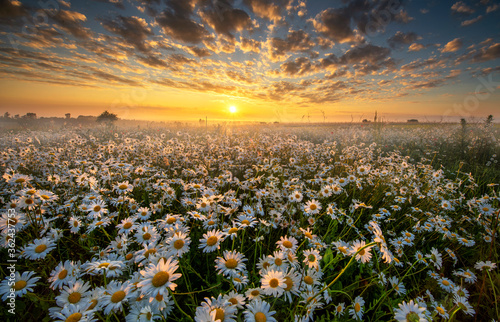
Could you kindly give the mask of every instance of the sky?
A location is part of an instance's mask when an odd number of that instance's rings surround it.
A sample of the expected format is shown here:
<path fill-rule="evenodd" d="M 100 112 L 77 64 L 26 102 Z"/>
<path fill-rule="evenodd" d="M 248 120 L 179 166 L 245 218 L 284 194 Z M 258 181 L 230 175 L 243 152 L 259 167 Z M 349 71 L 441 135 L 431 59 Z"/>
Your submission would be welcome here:
<path fill-rule="evenodd" d="M 47 0 L 26 1 L 0 0 L 0 113 L 21 114 L 32 112 L 39 116 L 98 115 L 106 109 L 124 119 L 196 121 L 200 119 L 277 122 L 341 122 L 373 119 L 376 111 L 379 121 L 403 121 L 413 117 L 423 121 L 455 121 L 461 118 L 482 119 L 491 114 L 500 120 L 500 1 L 488 0 L 449 1 L 355 0 L 85 0 L 79 1 Z M 230 106 L 235 106 L 236 113 L 230 113 Z"/>

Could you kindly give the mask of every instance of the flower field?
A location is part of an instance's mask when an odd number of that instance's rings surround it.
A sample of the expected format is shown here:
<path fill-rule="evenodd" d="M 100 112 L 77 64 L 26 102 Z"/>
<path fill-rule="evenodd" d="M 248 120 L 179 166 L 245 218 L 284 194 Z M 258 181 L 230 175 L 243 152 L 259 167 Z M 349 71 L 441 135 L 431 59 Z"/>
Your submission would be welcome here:
<path fill-rule="evenodd" d="M 0 295 L 4 304 L 0 309 L 1 320 L 34 321 L 467 321 L 498 321 L 500 310 L 500 274 L 498 269 L 499 181 L 500 130 L 494 124 L 471 126 L 400 125 L 372 126 L 243 126 L 218 132 L 209 128 L 106 128 L 8 133 L 1 133 L 1 216 L 0 221 L 2 253 Z M 13 271 L 8 260 L 18 260 Z"/>

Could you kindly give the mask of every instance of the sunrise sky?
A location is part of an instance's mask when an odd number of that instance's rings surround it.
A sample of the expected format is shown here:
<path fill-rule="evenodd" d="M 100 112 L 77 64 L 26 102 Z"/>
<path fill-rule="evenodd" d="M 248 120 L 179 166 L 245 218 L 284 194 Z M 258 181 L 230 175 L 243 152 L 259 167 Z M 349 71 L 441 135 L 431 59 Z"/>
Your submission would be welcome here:
<path fill-rule="evenodd" d="M 0 113 L 23 114 L 34 111 L 38 116 L 97 115 L 106 109 L 124 119 L 165 120 L 231 119 L 263 121 L 298 122 L 306 119 L 313 122 L 338 122 L 373 118 L 375 110 L 383 120 L 393 121 L 417 118 L 421 120 L 457 120 L 463 117 L 485 118 L 490 114 L 500 119 L 500 2 L 491 0 L 458 1 L 340 0 L 317 1 L 307 0 L 110 0 L 76 1 L 48 0 L 26 1 L 0 0 Z M 229 111 L 231 106 L 237 107 L 233 116 Z"/>

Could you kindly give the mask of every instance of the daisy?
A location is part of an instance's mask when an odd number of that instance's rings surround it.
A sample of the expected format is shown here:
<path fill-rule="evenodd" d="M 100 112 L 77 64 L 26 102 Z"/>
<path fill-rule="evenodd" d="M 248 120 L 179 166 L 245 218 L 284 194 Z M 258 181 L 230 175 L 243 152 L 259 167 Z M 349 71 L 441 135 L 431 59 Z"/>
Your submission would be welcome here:
<path fill-rule="evenodd" d="M 150 305 L 142 306 L 138 305 L 140 304 L 134 304 L 136 305 L 132 305 L 128 315 L 126 317 L 126 322 L 148 322 L 160 319 L 162 318 L 157 314 L 153 310 Z"/>
<path fill-rule="evenodd" d="M 322 272 L 315 269 L 309 269 L 303 274 L 302 281 L 302 289 L 309 290 L 311 290 L 316 285 L 320 285 L 320 281 L 322 277 Z"/>
<path fill-rule="evenodd" d="M 87 282 L 82 282 L 80 279 L 74 282 L 70 281 L 67 286 L 64 286 L 59 296 L 58 295 L 55 299 L 58 306 L 62 307 L 66 306 L 70 304 L 78 304 L 83 305 L 89 302 L 88 298 L 90 294 L 89 290 L 91 285 Z"/>
<path fill-rule="evenodd" d="M 10 210 L 10 211 L 4 213 L 0 219 L 0 230 L 3 234 L 7 234 L 7 233 L 9 229 L 13 229 L 17 232 L 21 231 L 25 228 L 26 224 L 26 218 L 24 214 Z"/>
<path fill-rule="evenodd" d="M 217 299 L 213 297 L 209 298 L 205 297 L 205 302 L 202 301 L 201 308 L 208 308 L 211 312 L 215 310 L 215 320 L 219 320 L 223 322 L 236 322 L 235 318 L 235 314 L 237 311 L 237 307 L 233 305 L 229 302 L 223 299 L 222 295 L 220 293 Z"/>
<path fill-rule="evenodd" d="M 45 258 L 48 253 L 53 250 L 56 246 L 55 242 L 51 238 L 44 237 L 40 239 L 36 239 L 31 243 L 25 246 L 21 252 L 21 256 L 32 260 L 36 260 Z"/>
<path fill-rule="evenodd" d="M 208 198 L 202 197 L 196 205 L 197 210 L 198 210 L 202 212 L 208 212 L 211 208 L 211 204 L 209 200 L 207 199 Z"/>
<path fill-rule="evenodd" d="M 117 191 L 120 194 L 124 194 L 133 190 L 133 185 L 129 184 L 129 181 L 123 181 L 125 182 L 118 183 L 118 184 L 114 186 L 113 190 Z"/>
<path fill-rule="evenodd" d="M 216 319 L 216 315 L 217 311 L 216 310 L 212 310 L 211 311 L 209 307 L 197 307 L 196 310 L 194 320 L 196 322 L 223 322 L 219 319 Z"/>
<path fill-rule="evenodd" d="M 237 231 L 238 232 L 240 228 L 236 226 L 234 222 L 233 221 L 233 226 L 229 225 L 228 227 L 223 229 L 223 234 L 224 232 L 225 237 L 230 237 L 232 241 L 237 235 Z"/>
<path fill-rule="evenodd" d="M 309 268 L 314 268 L 318 269 L 319 267 L 319 262 L 322 258 L 318 250 L 314 249 L 304 250 L 303 255 L 305 256 L 304 263 L 308 265 Z"/>
<path fill-rule="evenodd" d="M 332 242 L 332 245 L 336 247 L 337 251 L 341 253 L 344 257 L 349 255 L 349 251 L 350 245 L 347 243 L 343 241 L 339 240 L 340 241 Z"/>
<path fill-rule="evenodd" d="M 442 263 L 442 256 L 435 247 L 431 249 L 431 254 L 426 255 L 429 259 L 434 265 L 437 269 L 441 269 Z"/>
<path fill-rule="evenodd" d="M 55 288 L 61 289 L 64 285 L 68 285 L 70 281 L 75 282 L 77 277 L 74 273 L 76 272 L 76 268 L 72 261 L 67 260 L 63 263 L 64 262 L 60 262 L 52 272 L 50 277 L 47 281 L 51 282 L 50 288 L 54 290 Z"/>
<path fill-rule="evenodd" d="M 18 204 L 20 208 L 25 209 L 31 210 L 35 208 L 36 205 L 35 200 L 33 196 L 22 196 L 19 201 L 19 204 Z"/>
<path fill-rule="evenodd" d="M 287 286 L 285 282 L 285 274 L 280 271 L 276 271 L 271 269 L 267 271 L 261 280 L 263 292 L 267 295 L 271 295 L 275 297 L 279 297 L 283 294 L 284 290 Z"/>
<path fill-rule="evenodd" d="M 467 315 L 471 315 L 471 316 L 475 314 L 475 311 L 469 303 L 467 298 L 454 294 L 453 302 L 463 310 Z"/>
<path fill-rule="evenodd" d="M 475 283 L 477 280 L 477 278 L 473 272 L 468 269 L 466 270 L 461 269 L 455 272 L 454 271 L 454 275 L 459 276 L 464 278 L 465 282 L 470 283 Z"/>
<path fill-rule="evenodd" d="M 398 304 L 399 308 L 395 310 L 395 314 L 394 318 L 398 321 L 403 322 L 417 321 L 422 322 L 426 322 L 427 320 L 424 313 L 426 309 L 424 307 L 420 307 L 415 303 L 411 299 L 409 303 L 405 302 Z"/>
<path fill-rule="evenodd" d="M 251 300 L 261 299 L 261 295 L 262 297 L 264 295 L 262 289 L 258 288 L 250 288 L 245 292 L 245 296 L 250 300 L 253 301 Z"/>
<path fill-rule="evenodd" d="M 449 317 L 449 315 L 447 311 L 444 306 L 435 302 L 434 301 L 433 305 L 435 309 L 436 312 L 438 313 L 440 317 L 444 319 L 448 319 Z"/>
<path fill-rule="evenodd" d="M 159 312 L 165 317 L 169 316 L 168 315 L 172 310 L 175 302 L 174 301 L 171 296 L 164 296 L 160 294 L 159 294 L 153 298 L 148 299 L 144 298 L 143 301 L 149 305 L 153 311 L 158 312 Z"/>
<path fill-rule="evenodd" d="M 41 277 L 32 276 L 36 273 L 32 271 L 26 271 L 21 274 L 17 270 L 13 279 L 9 276 L 5 277 L 0 284 L 0 296 L 2 296 L 2 301 L 7 301 L 8 297 L 11 293 L 11 290 L 14 288 L 15 296 L 20 297 L 24 295 L 28 292 L 33 292 L 33 287 L 35 287 L 36 283 Z"/>
<path fill-rule="evenodd" d="M 144 221 L 149 219 L 151 215 L 151 211 L 146 207 L 142 207 L 138 209 L 137 210 L 138 217 L 140 220 L 144 220 Z"/>
<path fill-rule="evenodd" d="M 104 314 L 108 315 L 112 312 L 123 311 L 123 305 L 128 302 L 129 298 L 130 284 L 127 282 L 123 283 L 113 280 L 107 286 L 104 294 L 102 297 L 102 304 L 101 304 L 104 308 Z"/>
<path fill-rule="evenodd" d="M 166 249 L 168 253 L 169 254 L 180 258 L 185 253 L 189 251 L 189 247 L 191 240 L 185 233 L 181 232 L 177 232 L 173 234 L 175 235 L 166 240 Z"/>
<path fill-rule="evenodd" d="M 345 303 L 339 303 L 339 304 L 335 306 L 335 315 L 340 317 L 341 316 L 344 314 L 345 307 Z"/>
<path fill-rule="evenodd" d="M 352 246 L 350 250 L 350 254 L 353 255 L 355 254 L 355 258 L 358 262 L 365 263 L 369 262 L 372 256 L 371 252 L 370 251 L 373 246 L 365 247 L 366 244 L 365 241 L 355 241 Z"/>
<path fill-rule="evenodd" d="M 403 295 L 407 292 L 406 291 L 404 284 L 401 282 L 399 282 L 397 277 L 394 276 L 388 279 L 388 280 L 391 284 L 393 288 L 397 293 L 399 295 Z"/>
<path fill-rule="evenodd" d="M 178 261 L 168 257 L 167 261 L 166 261 L 162 258 L 157 265 L 151 263 L 147 269 L 140 271 L 143 279 L 136 286 L 141 289 L 141 293 L 151 298 L 160 294 L 164 296 L 168 295 L 167 287 L 174 291 L 177 285 L 172 281 L 174 281 L 183 275 L 179 273 L 175 273 L 175 271 L 178 267 Z"/>
<path fill-rule="evenodd" d="M 98 321 L 94 317 L 94 310 L 89 308 L 89 303 L 82 303 L 80 304 L 70 304 L 63 307 L 60 311 L 54 312 L 51 316 L 55 322 L 79 321 L 84 322 L 89 322 Z"/>
<path fill-rule="evenodd" d="M 480 261 L 476 263 L 474 267 L 478 270 L 486 270 L 490 271 L 496 268 L 496 263 L 494 263 L 490 261 L 482 262 L 484 261 Z"/>
<path fill-rule="evenodd" d="M 276 243 L 281 250 L 285 252 L 290 252 L 295 253 L 295 252 L 297 249 L 298 245 L 298 241 L 294 237 L 280 236 L 280 240 L 277 242 Z"/>
<path fill-rule="evenodd" d="M 102 200 L 96 200 L 89 204 L 88 206 L 88 210 L 87 208 L 88 215 L 92 218 L 100 218 L 100 217 L 108 212 L 105 202 Z"/>
<path fill-rule="evenodd" d="M 106 258 L 106 259 L 94 261 L 82 265 L 82 269 L 89 275 L 104 275 L 109 278 L 112 277 L 121 276 L 123 272 L 121 271 L 126 268 L 122 260 L 111 260 L 110 258 Z"/>
<path fill-rule="evenodd" d="M 224 240 L 223 233 L 215 229 L 210 231 L 203 235 L 204 238 L 200 239 L 200 243 L 199 248 L 202 248 L 204 253 L 207 252 L 212 252 L 220 248 L 220 242 Z"/>
<path fill-rule="evenodd" d="M 247 308 L 243 313 L 245 317 L 245 322 L 276 322 L 276 320 L 273 316 L 276 312 L 271 310 L 270 304 L 260 299 L 257 299 L 247 304 Z"/>
<path fill-rule="evenodd" d="M 254 216 L 246 214 L 240 214 L 242 215 L 238 215 L 238 216 L 234 222 L 234 223 L 238 225 L 239 228 L 254 227 L 258 222 Z"/>
<path fill-rule="evenodd" d="M 231 305 L 235 306 L 239 309 L 242 309 L 244 304 L 245 304 L 245 296 L 234 291 L 230 291 L 229 293 L 223 296 L 223 300 L 227 301 L 232 304 Z"/>
<path fill-rule="evenodd" d="M 134 236 L 137 242 L 143 245 L 154 243 L 160 238 L 160 236 L 154 226 L 141 226 L 143 227 L 138 227 Z"/>
<path fill-rule="evenodd" d="M 291 194 L 290 194 L 288 198 L 290 202 L 301 202 L 303 198 L 303 194 L 296 190 Z"/>
<path fill-rule="evenodd" d="M 293 268 L 286 274 L 285 278 L 285 282 L 286 286 L 284 289 L 284 294 L 289 303 L 292 303 L 293 299 L 292 296 L 295 296 L 299 294 L 300 276 Z"/>
<path fill-rule="evenodd" d="M 363 312 L 364 308 L 363 307 L 365 302 L 363 298 L 361 296 L 357 296 L 354 301 L 353 306 L 350 310 L 349 308 L 349 313 L 353 319 L 357 320 L 361 320 L 363 316 Z"/>
<path fill-rule="evenodd" d="M 244 262 L 247 260 L 242 253 L 240 253 L 237 251 L 226 251 L 222 252 L 224 257 L 216 257 L 216 263 L 215 267 L 219 274 L 222 274 L 227 277 L 232 277 L 236 276 L 239 272 L 243 272 L 246 268 Z"/>
<path fill-rule="evenodd" d="M 119 224 L 115 227 L 118 228 L 118 234 L 122 235 L 123 234 L 127 235 L 128 234 L 136 228 L 136 226 L 134 226 L 135 222 L 136 219 L 132 217 L 128 217 L 124 219 L 123 219 L 120 224 Z"/>
<path fill-rule="evenodd" d="M 304 207 L 304 211 L 305 211 L 307 215 L 311 215 L 319 213 L 322 208 L 320 203 L 314 199 L 307 202 L 306 203 Z"/>
<path fill-rule="evenodd" d="M 233 285 L 236 289 L 238 291 L 242 290 L 248 284 L 249 280 L 247 276 L 246 277 L 247 272 L 243 272 L 237 274 L 231 278 Z"/>

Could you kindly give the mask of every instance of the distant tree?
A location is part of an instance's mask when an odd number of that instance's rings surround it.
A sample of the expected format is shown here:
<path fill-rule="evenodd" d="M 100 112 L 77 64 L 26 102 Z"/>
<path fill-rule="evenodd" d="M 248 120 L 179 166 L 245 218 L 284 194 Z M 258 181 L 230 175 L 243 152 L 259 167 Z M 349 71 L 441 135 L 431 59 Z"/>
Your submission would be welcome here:
<path fill-rule="evenodd" d="M 111 113 L 106 110 L 107 111 L 105 111 L 97 117 L 97 122 L 102 123 L 104 122 L 110 124 L 108 123 L 112 123 L 118 120 L 117 114 Z"/>
<path fill-rule="evenodd" d="M 489 115 L 486 120 L 486 124 L 488 124 L 488 125 L 492 123 L 493 119 L 493 115 Z"/>
<path fill-rule="evenodd" d="M 66 113 L 65 116 L 66 119 L 70 119 L 71 118 L 71 114 L 70 113 Z"/>
<path fill-rule="evenodd" d="M 27 113 L 27 114 L 23 116 L 23 118 L 28 119 L 37 119 L 37 117 L 36 113 Z"/>
<path fill-rule="evenodd" d="M 10 117 L 10 113 L 9 112 L 5 112 L 3 118 L 5 119 L 9 119 Z"/>

